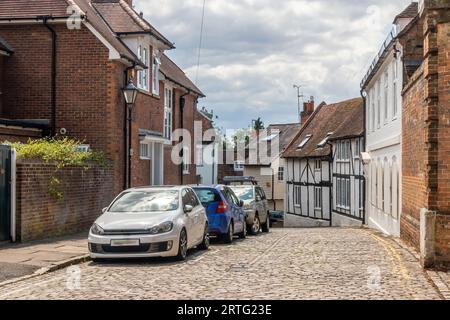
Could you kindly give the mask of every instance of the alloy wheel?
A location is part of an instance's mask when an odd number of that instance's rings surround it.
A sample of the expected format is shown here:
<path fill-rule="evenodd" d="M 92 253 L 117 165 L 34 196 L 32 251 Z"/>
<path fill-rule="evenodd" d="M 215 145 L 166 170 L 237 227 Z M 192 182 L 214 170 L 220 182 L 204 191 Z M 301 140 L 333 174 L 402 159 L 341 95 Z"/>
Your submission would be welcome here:
<path fill-rule="evenodd" d="M 258 216 L 255 216 L 252 226 L 252 232 L 253 234 L 257 234 L 260 230 L 260 221 Z"/>

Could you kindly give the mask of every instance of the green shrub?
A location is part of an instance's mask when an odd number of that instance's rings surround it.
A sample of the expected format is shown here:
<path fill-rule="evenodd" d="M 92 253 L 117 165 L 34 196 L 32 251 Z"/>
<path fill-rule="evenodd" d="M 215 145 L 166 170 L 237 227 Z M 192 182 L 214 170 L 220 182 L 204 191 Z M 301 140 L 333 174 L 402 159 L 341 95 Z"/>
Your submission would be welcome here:
<path fill-rule="evenodd" d="M 101 152 L 89 150 L 88 152 L 81 152 L 76 150 L 76 147 L 83 143 L 82 142 L 65 137 L 66 138 L 47 138 L 34 140 L 30 139 L 27 143 L 14 143 L 4 142 L 7 144 L 16 149 L 18 159 L 38 159 L 48 163 L 55 163 L 58 169 L 68 166 L 87 166 L 89 162 L 95 162 L 103 166 L 106 166 L 107 162 L 105 155 Z"/>
<path fill-rule="evenodd" d="M 51 163 L 56 165 L 56 169 L 50 179 L 50 183 L 48 191 L 58 202 L 63 198 L 63 194 L 60 188 L 61 181 L 55 176 L 58 171 L 59 170 L 67 166 L 77 166 L 84 167 L 85 171 L 90 168 L 89 163 L 93 162 L 103 167 L 107 167 L 107 159 L 103 152 L 89 150 L 88 152 L 81 152 L 76 149 L 82 142 L 73 139 L 65 138 L 47 138 L 34 140 L 30 139 L 27 143 L 15 143 L 5 142 L 2 144 L 7 144 L 16 150 L 18 160 L 19 159 L 34 159 L 41 160 L 47 163 Z"/>

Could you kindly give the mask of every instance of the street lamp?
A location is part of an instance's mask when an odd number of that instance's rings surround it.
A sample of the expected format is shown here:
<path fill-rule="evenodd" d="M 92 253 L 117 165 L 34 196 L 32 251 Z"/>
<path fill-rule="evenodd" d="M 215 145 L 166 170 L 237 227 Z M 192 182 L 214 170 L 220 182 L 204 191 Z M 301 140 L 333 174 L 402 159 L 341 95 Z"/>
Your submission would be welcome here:
<path fill-rule="evenodd" d="M 127 105 L 130 106 L 134 105 L 137 97 L 138 90 L 134 85 L 132 80 L 131 78 L 125 88 L 121 89 L 123 90 L 124 97 Z"/>
<path fill-rule="evenodd" d="M 128 124 L 126 128 L 126 135 L 125 139 L 127 146 L 125 149 L 127 161 L 125 162 L 128 170 L 127 178 L 127 188 L 131 187 L 131 158 L 133 153 L 132 146 L 132 109 L 136 101 L 138 90 L 133 83 L 131 78 L 126 86 L 126 87 L 122 89 L 127 108 L 126 116 Z"/>

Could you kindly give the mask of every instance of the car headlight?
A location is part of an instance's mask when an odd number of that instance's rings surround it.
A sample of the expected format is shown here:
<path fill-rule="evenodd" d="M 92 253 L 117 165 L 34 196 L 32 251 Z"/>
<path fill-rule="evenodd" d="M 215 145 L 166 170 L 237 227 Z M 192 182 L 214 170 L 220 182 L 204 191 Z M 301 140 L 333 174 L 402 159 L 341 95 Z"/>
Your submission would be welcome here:
<path fill-rule="evenodd" d="M 173 223 L 169 221 L 162 223 L 149 229 L 149 233 L 152 234 L 156 234 L 165 233 L 171 231 L 173 228 Z"/>
<path fill-rule="evenodd" d="M 101 227 L 94 223 L 92 227 L 91 228 L 91 233 L 97 235 L 102 235 L 104 234 L 104 230 Z"/>

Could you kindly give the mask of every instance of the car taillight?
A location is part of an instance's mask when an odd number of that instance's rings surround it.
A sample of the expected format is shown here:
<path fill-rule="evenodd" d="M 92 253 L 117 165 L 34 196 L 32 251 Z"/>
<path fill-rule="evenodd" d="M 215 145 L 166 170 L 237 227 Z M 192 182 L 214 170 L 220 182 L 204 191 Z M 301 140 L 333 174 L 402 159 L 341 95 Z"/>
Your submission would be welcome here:
<path fill-rule="evenodd" d="M 220 201 L 218 204 L 216 211 L 216 213 L 225 213 L 227 210 L 227 206 L 225 202 L 224 201 Z"/>

